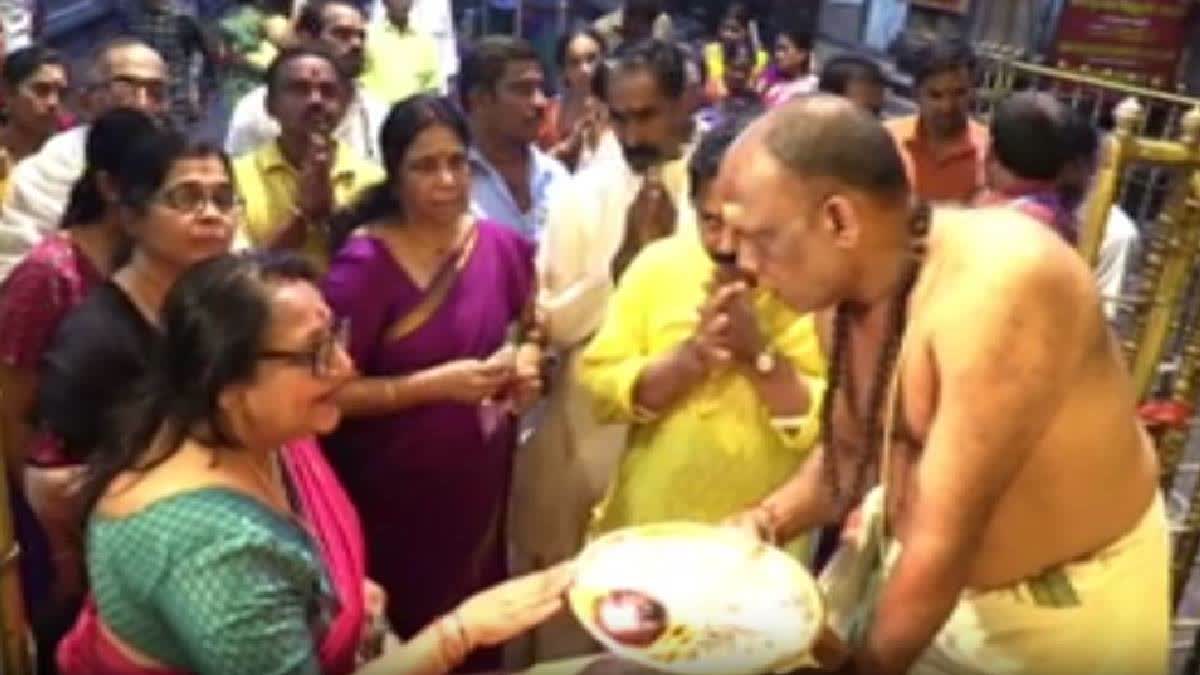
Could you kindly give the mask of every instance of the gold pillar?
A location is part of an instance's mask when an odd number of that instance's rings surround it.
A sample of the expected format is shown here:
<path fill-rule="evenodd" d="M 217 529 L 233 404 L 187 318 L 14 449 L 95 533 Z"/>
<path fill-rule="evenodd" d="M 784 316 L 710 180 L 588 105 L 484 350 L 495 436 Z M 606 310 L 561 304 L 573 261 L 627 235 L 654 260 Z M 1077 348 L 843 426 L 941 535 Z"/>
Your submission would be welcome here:
<path fill-rule="evenodd" d="M 33 670 L 19 566 L 20 552 L 15 536 L 8 481 L 9 472 L 5 466 L 8 454 L 0 442 L 0 672 L 4 675 L 32 675 Z"/>

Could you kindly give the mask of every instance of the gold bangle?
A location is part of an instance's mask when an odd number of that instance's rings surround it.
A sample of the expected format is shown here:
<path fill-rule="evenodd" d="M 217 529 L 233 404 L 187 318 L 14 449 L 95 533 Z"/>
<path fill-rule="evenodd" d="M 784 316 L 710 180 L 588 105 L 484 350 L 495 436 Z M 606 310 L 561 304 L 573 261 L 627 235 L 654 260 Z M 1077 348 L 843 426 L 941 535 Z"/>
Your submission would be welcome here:
<path fill-rule="evenodd" d="M 465 653 L 464 657 L 474 651 L 475 647 L 458 612 L 454 611 L 450 615 L 458 634 Z"/>
<path fill-rule="evenodd" d="M 777 431 L 786 435 L 797 435 L 804 431 L 810 421 L 808 415 L 791 416 L 773 417 L 769 420 L 770 426 Z"/>
<path fill-rule="evenodd" d="M 645 406 L 638 404 L 634 404 L 632 408 L 633 420 L 636 424 L 648 424 L 655 421 L 659 415 L 657 412 Z"/>
<path fill-rule="evenodd" d="M 773 545 L 778 544 L 778 536 L 779 518 L 778 513 L 774 506 L 765 502 L 760 502 L 753 508 L 754 521 L 756 528 L 767 542 Z"/>
<path fill-rule="evenodd" d="M 443 665 L 442 671 L 447 673 L 458 667 L 465 659 L 467 653 L 462 643 L 453 633 L 453 628 L 448 623 L 450 616 L 445 616 L 437 621 L 438 646 Z"/>

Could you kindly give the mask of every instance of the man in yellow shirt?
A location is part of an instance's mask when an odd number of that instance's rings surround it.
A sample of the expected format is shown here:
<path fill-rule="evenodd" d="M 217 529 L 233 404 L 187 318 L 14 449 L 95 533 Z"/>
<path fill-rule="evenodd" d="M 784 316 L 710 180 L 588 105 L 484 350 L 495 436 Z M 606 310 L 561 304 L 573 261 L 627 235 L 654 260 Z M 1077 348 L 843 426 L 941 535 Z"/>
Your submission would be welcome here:
<path fill-rule="evenodd" d="M 405 99 L 415 94 L 441 89 L 437 44 L 431 36 L 416 31 L 409 23 L 413 0 L 385 0 L 386 17 L 374 23 L 367 36 L 365 69 L 360 78 L 361 85 L 377 99 L 389 104 Z"/>
<path fill-rule="evenodd" d="M 244 228 L 254 247 L 298 250 L 323 270 L 330 257 L 327 229 L 333 210 L 349 203 L 366 188 L 384 179 L 382 168 L 356 155 L 350 148 L 330 137 L 333 129 L 342 116 L 352 94 L 351 83 L 337 66 L 334 57 L 316 47 L 284 51 L 268 69 L 266 104 L 271 115 L 280 123 L 280 137 L 235 160 L 234 173 L 244 204 Z"/>
<path fill-rule="evenodd" d="M 819 432 L 816 413 L 823 388 L 823 362 L 812 317 L 797 315 L 767 293 L 756 291 L 736 270 L 733 244 L 721 219 L 722 194 L 715 180 L 722 156 L 745 122 L 736 118 L 707 135 L 691 159 L 689 170 L 700 235 L 685 231 L 648 245 L 633 261 L 621 279 L 602 327 L 581 357 L 579 375 L 582 385 L 593 394 L 600 419 L 633 423 L 627 451 L 607 497 L 597 510 L 591 527 L 594 534 L 630 525 L 671 520 L 719 521 L 754 503 L 786 481 L 806 457 Z M 792 550 L 802 552 L 804 542 L 797 540 Z"/>

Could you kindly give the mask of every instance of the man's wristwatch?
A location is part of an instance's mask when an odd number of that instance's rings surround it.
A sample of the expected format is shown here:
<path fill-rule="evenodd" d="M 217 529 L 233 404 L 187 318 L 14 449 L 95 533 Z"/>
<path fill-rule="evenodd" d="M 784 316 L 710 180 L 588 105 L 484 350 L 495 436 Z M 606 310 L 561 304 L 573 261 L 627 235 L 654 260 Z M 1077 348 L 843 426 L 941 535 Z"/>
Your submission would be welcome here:
<path fill-rule="evenodd" d="M 777 358 L 774 350 L 768 344 L 755 358 L 754 363 L 754 367 L 757 372 L 762 375 L 767 375 L 775 370 L 777 363 Z"/>

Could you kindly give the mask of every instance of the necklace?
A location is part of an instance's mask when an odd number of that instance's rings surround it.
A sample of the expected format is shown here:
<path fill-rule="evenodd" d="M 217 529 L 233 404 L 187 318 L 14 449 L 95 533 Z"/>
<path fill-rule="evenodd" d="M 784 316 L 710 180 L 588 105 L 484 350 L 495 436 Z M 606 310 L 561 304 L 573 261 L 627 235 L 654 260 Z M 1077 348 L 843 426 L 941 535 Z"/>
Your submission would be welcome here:
<path fill-rule="evenodd" d="M 844 513 L 864 491 L 869 469 L 873 466 L 882 441 L 881 412 L 907 322 L 908 299 L 917 279 L 925 252 L 926 242 L 931 220 L 931 209 L 923 202 L 916 206 L 908 224 L 911 240 L 912 259 L 904 268 L 896 294 L 891 298 L 885 338 L 873 371 L 866 409 L 860 413 L 858 406 L 859 397 L 849 363 L 848 352 L 852 315 L 860 311 L 847 302 L 840 303 L 835 309 L 832 361 L 829 370 L 829 379 L 822 404 L 821 439 L 826 451 L 826 460 L 823 464 L 824 475 L 834 502 Z M 839 450 L 835 433 L 833 408 L 842 387 L 846 390 L 850 418 L 855 422 L 865 417 L 865 444 L 852 460 L 852 475 L 848 490 L 843 491 L 842 454 Z"/>
<path fill-rule="evenodd" d="M 296 519 L 283 483 L 281 469 L 277 450 L 272 450 L 268 454 L 264 462 L 258 462 L 252 457 L 248 457 L 246 461 L 257 484 L 267 502 L 276 510 L 292 519 Z"/>

